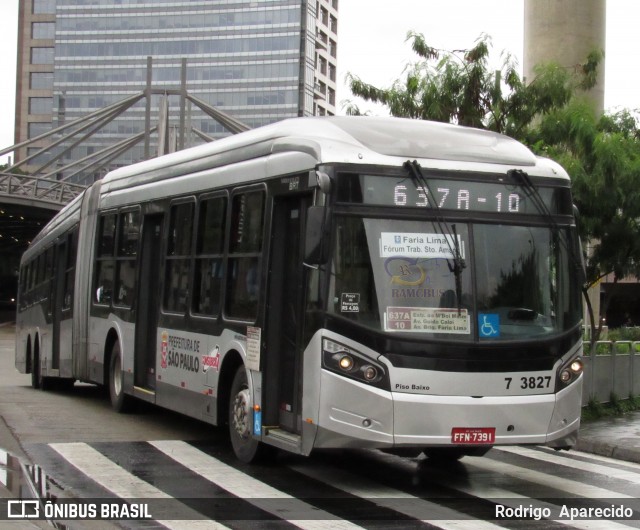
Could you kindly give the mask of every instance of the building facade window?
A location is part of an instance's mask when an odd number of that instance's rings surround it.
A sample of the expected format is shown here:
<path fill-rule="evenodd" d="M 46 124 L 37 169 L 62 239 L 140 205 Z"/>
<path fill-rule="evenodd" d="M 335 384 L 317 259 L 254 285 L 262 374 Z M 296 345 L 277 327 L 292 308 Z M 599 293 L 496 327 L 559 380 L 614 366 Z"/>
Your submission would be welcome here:
<path fill-rule="evenodd" d="M 53 88 L 53 82 L 54 76 L 53 72 L 31 72 L 30 77 L 29 88 L 36 90 L 48 90 Z"/>
<path fill-rule="evenodd" d="M 33 0 L 32 9 L 33 14 L 55 14 L 56 0 Z"/>
<path fill-rule="evenodd" d="M 32 47 L 31 50 L 31 64 L 38 65 L 52 65 L 54 62 L 54 47 Z"/>
<path fill-rule="evenodd" d="M 55 39 L 55 23 L 51 22 L 33 22 L 32 25 L 32 39 Z"/>
<path fill-rule="evenodd" d="M 29 139 L 31 139 L 41 135 L 51 130 L 51 122 L 30 122 L 28 125 L 28 135 Z"/>
<path fill-rule="evenodd" d="M 29 97 L 29 114 L 51 114 L 53 102 L 53 98 L 47 97 Z"/>

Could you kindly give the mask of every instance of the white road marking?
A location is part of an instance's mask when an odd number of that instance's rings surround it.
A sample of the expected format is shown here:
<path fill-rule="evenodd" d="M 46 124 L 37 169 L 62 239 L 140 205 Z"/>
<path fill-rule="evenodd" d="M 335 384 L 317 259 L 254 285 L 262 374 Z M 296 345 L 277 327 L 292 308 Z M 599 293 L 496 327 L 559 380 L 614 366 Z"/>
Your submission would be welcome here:
<path fill-rule="evenodd" d="M 615 478 L 631 482 L 635 484 L 640 484 L 640 472 L 627 471 L 604 465 L 597 464 L 566 458 L 560 455 L 546 452 L 542 453 L 529 448 L 521 447 L 500 447 L 498 450 L 532 458 L 545 462 L 554 463 L 572 468 L 579 469 L 587 472 L 600 474 L 610 478 Z"/>
<path fill-rule="evenodd" d="M 326 530 L 331 529 L 350 530 L 363 528 L 348 521 L 341 520 L 335 516 L 253 478 L 182 441 L 153 441 L 149 443 L 168 456 L 187 468 L 236 496 L 244 499 L 263 510 L 273 514 L 304 530 Z M 307 519 L 312 513 L 313 519 Z M 278 499 L 277 504 L 272 501 Z"/>
<path fill-rule="evenodd" d="M 289 466 L 294 470 L 316 480 L 323 482 L 351 494 L 368 500 L 378 505 L 437 526 L 445 530 L 490 530 L 503 529 L 503 527 L 487 522 L 477 520 L 469 516 L 438 504 L 380 484 L 376 484 L 353 474 L 337 469 L 329 469 L 325 467 L 315 467 L 303 465 Z M 424 517 L 428 512 L 429 518 Z"/>
<path fill-rule="evenodd" d="M 85 443 L 53 443 L 48 445 L 57 452 L 66 460 L 84 474 L 117 496 L 124 499 L 172 499 L 174 498 L 143 480 L 136 477 Z M 185 506 L 185 513 L 192 512 L 193 520 L 156 520 L 171 530 L 228 530 L 227 527 L 216 522 L 202 519 L 199 513 Z"/>

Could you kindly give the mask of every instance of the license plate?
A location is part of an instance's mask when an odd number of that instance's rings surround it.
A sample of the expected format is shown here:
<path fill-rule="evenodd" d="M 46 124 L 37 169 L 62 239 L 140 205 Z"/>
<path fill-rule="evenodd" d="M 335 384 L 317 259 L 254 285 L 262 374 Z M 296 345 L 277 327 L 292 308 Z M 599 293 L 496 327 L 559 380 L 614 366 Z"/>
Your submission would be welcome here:
<path fill-rule="evenodd" d="M 454 444 L 493 444 L 495 441 L 495 428 L 453 428 L 451 432 L 451 442 Z"/>

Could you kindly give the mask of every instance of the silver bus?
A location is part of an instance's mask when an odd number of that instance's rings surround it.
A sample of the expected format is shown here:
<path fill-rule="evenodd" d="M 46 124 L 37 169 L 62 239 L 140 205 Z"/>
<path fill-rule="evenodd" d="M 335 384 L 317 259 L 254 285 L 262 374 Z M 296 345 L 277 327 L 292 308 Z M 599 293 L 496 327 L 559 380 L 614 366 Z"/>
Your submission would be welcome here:
<path fill-rule="evenodd" d="M 568 175 L 556 162 L 534 156 L 525 146 L 503 135 L 453 125 L 395 118 L 333 117 L 291 119 L 110 172 L 57 214 L 32 243 L 22 258 L 17 312 L 16 365 L 39 389 L 82 381 L 107 386 L 114 410 L 124 411 L 139 399 L 228 429 L 236 456 L 247 463 L 273 447 L 308 456 L 314 448 L 376 448 L 425 454 L 432 458 L 455 459 L 465 455 L 482 455 L 494 445 L 537 444 L 566 449 L 575 443 L 580 420 L 582 373 L 580 254 Z"/>

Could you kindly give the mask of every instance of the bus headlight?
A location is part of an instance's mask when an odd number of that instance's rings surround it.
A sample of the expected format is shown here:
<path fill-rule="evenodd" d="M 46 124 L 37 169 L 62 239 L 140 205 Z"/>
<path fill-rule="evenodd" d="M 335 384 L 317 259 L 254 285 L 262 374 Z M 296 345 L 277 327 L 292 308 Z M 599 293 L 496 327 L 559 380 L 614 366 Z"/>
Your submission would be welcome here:
<path fill-rule="evenodd" d="M 346 354 L 344 355 L 337 354 L 339 357 L 338 363 L 340 368 L 345 371 L 349 372 L 353 368 L 354 364 L 353 358 L 349 355 Z"/>
<path fill-rule="evenodd" d="M 365 380 L 370 381 L 375 381 L 378 377 L 378 372 L 377 370 L 374 366 L 370 365 L 366 365 L 362 367 L 362 372 L 365 379 Z"/>
<path fill-rule="evenodd" d="M 562 387 L 567 386 L 577 379 L 583 373 L 584 365 L 582 359 L 578 357 L 570 360 L 561 367 L 558 372 L 558 384 L 556 390 L 560 390 Z"/>
<path fill-rule="evenodd" d="M 346 377 L 360 381 L 380 388 L 389 389 L 389 379 L 384 367 L 363 354 L 334 341 L 326 338 L 323 341 L 322 364 L 323 368 Z"/>

